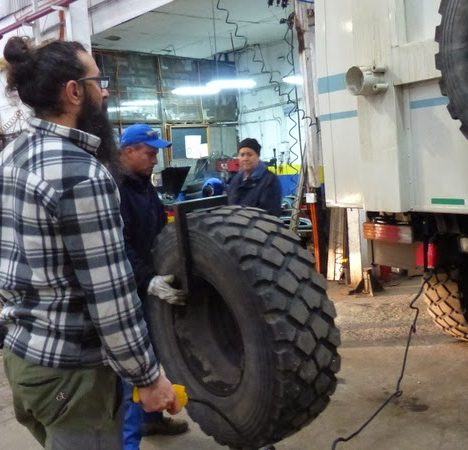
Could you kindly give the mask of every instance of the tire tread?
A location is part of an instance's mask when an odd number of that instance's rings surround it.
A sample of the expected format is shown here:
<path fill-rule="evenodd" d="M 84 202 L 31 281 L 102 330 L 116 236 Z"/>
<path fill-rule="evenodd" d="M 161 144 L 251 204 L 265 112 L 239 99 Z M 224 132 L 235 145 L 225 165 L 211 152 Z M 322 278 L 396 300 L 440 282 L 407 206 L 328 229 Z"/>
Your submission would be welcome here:
<path fill-rule="evenodd" d="M 426 283 L 424 291 L 424 299 L 427 305 L 429 313 L 437 327 L 441 329 L 446 334 L 462 341 L 468 341 L 468 324 L 462 312 L 461 307 L 458 284 L 454 276 L 443 272 L 432 276 Z"/>
<path fill-rule="evenodd" d="M 263 445 L 277 441 L 297 431 L 318 416 L 328 404 L 330 395 L 336 388 L 336 374 L 340 367 L 340 358 L 336 348 L 340 344 L 339 329 L 334 325 L 335 309 L 325 292 L 326 280 L 312 269 L 313 259 L 299 244 L 300 240 L 285 228 L 280 220 L 253 208 L 220 207 L 188 215 L 189 229 L 201 230 L 214 238 L 239 264 L 239 268 L 251 283 L 259 300 L 258 307 L 271 336 L 276 369 L 274 394 L 275 406 L 270 413 L 269 422 L 257 433 L 256 442 Z M 212 436 L 221 444 L 233 445 L 221 436 Z"/>

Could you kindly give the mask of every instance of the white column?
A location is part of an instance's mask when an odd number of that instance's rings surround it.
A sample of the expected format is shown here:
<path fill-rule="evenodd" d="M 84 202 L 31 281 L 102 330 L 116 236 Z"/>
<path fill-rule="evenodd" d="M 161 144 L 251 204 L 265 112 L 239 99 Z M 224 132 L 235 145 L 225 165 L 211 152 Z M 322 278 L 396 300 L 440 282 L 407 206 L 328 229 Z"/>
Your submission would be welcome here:
<path fill-rule="evenodd" d="M 347 210 L 348 237 L 349 255 L 349 260 L 350 280 L 352 285 L 358 283 L 362 278 L 363 268 L 369 266 L 371 262 L 371 258 L 369 252 L 369 244 L 363 235 L 363 228 L 362 224 L 366 221 L 366 213 L 364 210 L 356 208 L 351 208 Z"/>
<path fill-rule="evenodd" d="M 84 45 L 87 50 L 91 52 L 91 36 L 90 21 L 88 13 L 88 9 L 87 0 L 78 0 L 68 6 L 68 11 L 65 11 L 66 23 L 66 39 L 77 41 Z"/>

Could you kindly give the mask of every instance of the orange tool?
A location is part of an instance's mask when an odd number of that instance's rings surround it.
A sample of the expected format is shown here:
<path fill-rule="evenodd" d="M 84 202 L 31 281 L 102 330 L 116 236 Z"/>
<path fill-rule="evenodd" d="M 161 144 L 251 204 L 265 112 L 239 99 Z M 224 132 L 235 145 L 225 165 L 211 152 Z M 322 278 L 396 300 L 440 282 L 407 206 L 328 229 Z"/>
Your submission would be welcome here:
<path fill-rule="evenodd" d="M 172 385 L 178 399 L 178 400 L 182 407 L 185 407 L 188 403 L 189 400 L 185 385 L 175 384 L 174 384 Z M 137 387 L 133 387 L 133 394 L 132 396 L 133 402 L 138 403 L 141 401 L 139 391 Z"/>

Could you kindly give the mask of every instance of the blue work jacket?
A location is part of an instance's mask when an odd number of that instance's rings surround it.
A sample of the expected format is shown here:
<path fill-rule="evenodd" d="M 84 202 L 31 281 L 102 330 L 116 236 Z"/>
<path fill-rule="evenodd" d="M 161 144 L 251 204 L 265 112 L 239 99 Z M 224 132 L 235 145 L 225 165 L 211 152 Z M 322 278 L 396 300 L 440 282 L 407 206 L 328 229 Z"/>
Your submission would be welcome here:
<path fill-rule="evenodd" d="M 234 176 L 229 186 L 228 193 L 228 204 L 233 205 L 249 206 L 260 208 L 272 215 L 281 216 L 281 202 L 282 198 L 281 187 L 278 177 L 267 169 L 266 165 L 261 161 L 250 177 L 245 178 L 245 174 L 242 170 Z"/>
<path fill-rule="evenodd" d="M 150 280 L 156 274 L 154 270 L 151 252 L 155 238 L 161 231 L 167 222 L 167 216 L 162 203 L 159 199 L 156 189 L 150 182 L 150 178 L 132 174 L 125 174 L 120 181 L 119 188 L 121 199 L 121 213 L 124 224 L 124 236 L 127 256 L 132 266 L 138 288 L 138 293 L 142 299 L 146 298 L 146 291 Z"/>

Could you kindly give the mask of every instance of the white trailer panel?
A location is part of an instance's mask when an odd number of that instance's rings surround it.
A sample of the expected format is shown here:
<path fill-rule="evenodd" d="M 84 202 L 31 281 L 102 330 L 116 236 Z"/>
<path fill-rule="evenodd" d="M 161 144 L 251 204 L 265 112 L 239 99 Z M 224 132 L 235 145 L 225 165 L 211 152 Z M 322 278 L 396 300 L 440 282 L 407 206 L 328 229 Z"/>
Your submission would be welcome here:
<path fill-rule="evenodd" d="M 447 99 L 441 96 L 437 81 L 440 74 L 435 68 L 434 57 L 437 47 L 434 39 L 435 27 L 440 21 L 438 0 L 318 0 L 316 4 L 317 70 L 319 81 L 319 111 L 322 127 L 322 141 L 327 205 L 333 206 L 362 207 L 369 211 L 385 211 L 389 212 L 422 211 L 467 213 L 468 207 L 468 178 L 465 173 L 468 162 L 468 145 L 458 129 L 459 124 L 451 119 L 446 109 Z M 351 66 L 387 66 L 383 77 L 388 86 L 386 93 L 369 96 L 353 96 L 345 87 L 345 74 Z"/>

